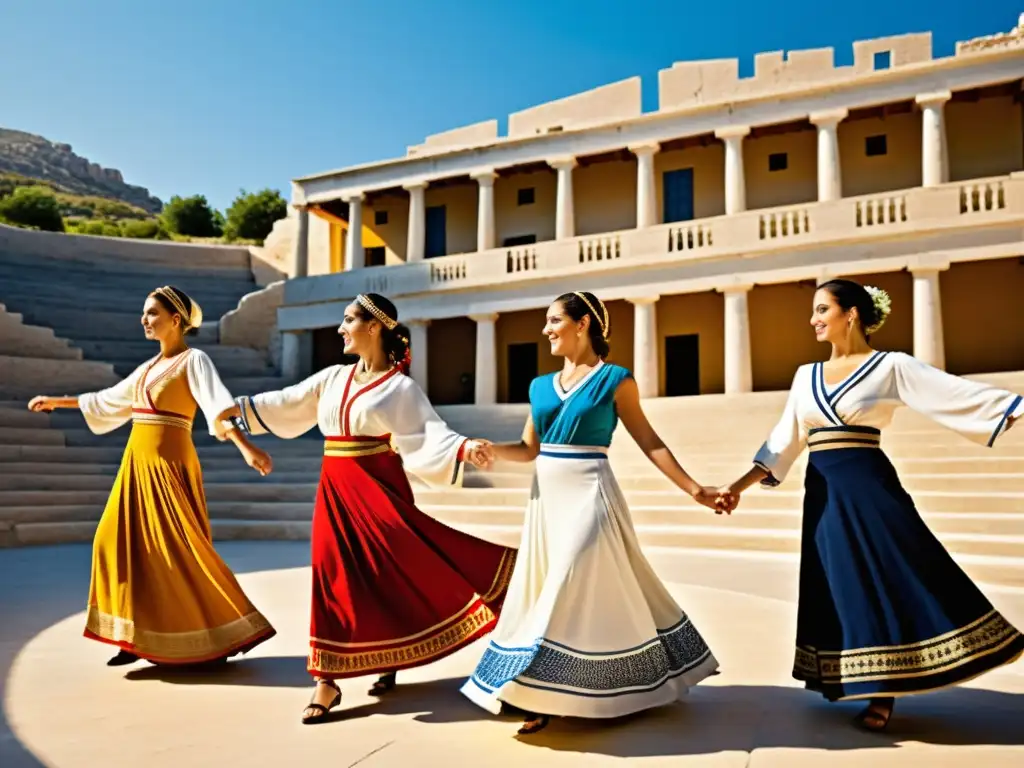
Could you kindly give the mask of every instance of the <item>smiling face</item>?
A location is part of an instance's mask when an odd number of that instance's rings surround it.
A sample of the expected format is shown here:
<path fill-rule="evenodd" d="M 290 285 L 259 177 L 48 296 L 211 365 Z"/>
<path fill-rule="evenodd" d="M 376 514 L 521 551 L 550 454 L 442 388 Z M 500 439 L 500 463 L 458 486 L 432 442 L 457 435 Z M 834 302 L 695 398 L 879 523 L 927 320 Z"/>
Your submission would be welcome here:
<path fill-rule="evenodd" d="M 141 318 L 141 322 L 144 329 L 144 333 L 147 340 L 165 341 L 174 339 L 182 334 L 182 320 L 180 314 L 172 313 L 156 296 L 150 295 L 146 300 Z"/>
<path fill-rule="evenodd" d="M 346 307 L 343 321 L 337 330 L 343 340 L 345 354 L 352 355 L 362 355 L 369 354 L 372 350 L 381 326 L 378 321 L 365 319 L 362 307 L 354 302 Z"/>
<path fill-rule="evenodd" d="M 858 314 L 855 306 L 845 312 L 828 289 L 818 289 L 815 294 L 810 322 L 814 329 L 817 340 L 823 342 L 836 342 L 846 339 L 858 320 Z"/>
<path fill-rule="evenodd" d="M 589 314 L 579 321 L 573 320 L 561 303 L 556 301 L 548 307 L 546 323 L 542 332 L 549 340 L 552 356 L 567 357 L 573 356 L 578 351 L 581 344 L 589 345 Z"/>

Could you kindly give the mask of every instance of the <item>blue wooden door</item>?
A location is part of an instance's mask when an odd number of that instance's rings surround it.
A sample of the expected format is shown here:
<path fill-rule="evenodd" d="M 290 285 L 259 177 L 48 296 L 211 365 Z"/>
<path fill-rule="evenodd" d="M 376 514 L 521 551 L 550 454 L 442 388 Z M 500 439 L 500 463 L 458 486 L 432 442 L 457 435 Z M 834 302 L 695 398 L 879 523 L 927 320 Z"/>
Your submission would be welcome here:
<path fill-rule="evenodd" d="M 687 168 L 663 172 L 663 223 L 680 221 L 693 220 L 694 214 L 693 168 Z"/>
<path fill-rule="evenodd" d="M 446 228 L 446 206 L 431 206 L 426 208 L 425 227 L 425 257 L 430 258 L 447 255 Z"/>

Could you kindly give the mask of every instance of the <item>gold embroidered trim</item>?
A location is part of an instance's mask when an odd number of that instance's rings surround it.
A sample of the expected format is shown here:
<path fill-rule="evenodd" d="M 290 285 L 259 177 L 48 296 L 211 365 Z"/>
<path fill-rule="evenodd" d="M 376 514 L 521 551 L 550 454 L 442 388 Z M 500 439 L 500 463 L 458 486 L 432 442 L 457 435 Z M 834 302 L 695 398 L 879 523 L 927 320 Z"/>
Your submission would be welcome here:
<path fill-rule="evenodd" d="M 490 603 L 498 599 L 507 588 L 510 582 L 512 573 L 515 565 L 517 553 L 515 550 L 506 550 L 503 554 L 493 581 L 489 589 L 485 594 L 481 595 L 481 600 L 485 603 Z"/>
<path fill-rule="evenodd" d="M 101 638 L 117 643 L 129 644 L 142 655 L 166 659 L 186 659 L 207 657 L 230 650 L 244 644 L 247 640 L 254 639 L 272 629 L 268 621 L 258 612 L 253 612 L 227 624 L 207 629 L 173 633 L 156 632 L 138 628 L 133 621 L 101 612 L 94 606 L 89 606 L 86 625 L 89 632 Z"/>
<path fill-rule="evenodd" d="M 174 427 L 191 431 L 193 426 L 192 420 L 184 417 L 174 416 L 169 414 L 153 413 L 149 413 L 134 411 L 132 417 L 133 423 L 160 426 Z"/>
<path fill-rule="evenodd" d="M 418 664 L 440 655 L 463 643 L 494 620 L 495 614 L 485 605 L 479 605 L 474 611 L 450 627 L 417 642 L 394 648 L 354 653 L 342 653 L 311 647 L 308 658 L 309 671 L 327 674 L 342 674 L 347 675 L 394 667 Z M 323 642 L 314 638 L 310 642 Z"/>
<path fill-rule="evenodd" d="M 331 457 L 358 457 L 385 453 L 391 450 L 390 444 L 386 443 L 376 443 L 364 441 L 347 443 L 335 441 L 325 441 L 324 446 L 324 455 Z"/>
<path fill-rule="evenodd" d="M 1020 638 L 1020 633 L 1000 614 L 994 610 L 963 628 L 932 639 L 912 644 L 848 650 L 839 652 L 817 651 L 811 648 L 797 648 L 795 670 L 827 684 L 839 684 L 920 677 L 947 672 L 999 651 Z"/>

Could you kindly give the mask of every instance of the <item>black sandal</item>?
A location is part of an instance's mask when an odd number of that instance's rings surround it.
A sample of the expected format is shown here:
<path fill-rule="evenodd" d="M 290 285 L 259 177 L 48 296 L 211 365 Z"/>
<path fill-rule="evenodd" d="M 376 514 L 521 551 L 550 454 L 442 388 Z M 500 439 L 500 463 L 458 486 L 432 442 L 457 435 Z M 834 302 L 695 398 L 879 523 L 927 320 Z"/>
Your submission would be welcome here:
<path fill-rule="evenodd" d="M 135 663 L 141 659 L 138 655 L 122 649 L 114 656 L 107 661 L 105 665 L 112 667 L 123 666 Z"/>
<path fill-rule="evenodd" d="M 518 731 L 518 735 L 527 735 L 534 734 L 542 730 L 548 726 L 550 722 L 550 715 L 528 713 L 523 725 Z"/>
<path fill-rule="evenodd" d="M 380 696 L 389 692 L 396 687 L 396 672 L 392 672 L 381 675 L 373 684 L 368 692 L 369 695 Z"/>
<path fill-rule="evenodd" d="M 890 697 L 873 698 L 862 712 L 857 715 L 855 722 L 863 729 L 873 732 L 880 732 L 886 730 L 894 708 L 894 698 Z"/>
<path fill-rule="evenodd" d="M 325 720 L 329 712 L 337 706 L 341 702 L 342 694 L 336 684 L 329 680 L 318 680 L 316 684 L 317 687 L 322 684 L 335 689 L 335 695 L 329 704 L 325 705 L 312 701 L 305 707 L 302 719 L 303 724 L 315 724 Z M 308 710 L 313 710 L 312 714 L 306 714 Z"/>

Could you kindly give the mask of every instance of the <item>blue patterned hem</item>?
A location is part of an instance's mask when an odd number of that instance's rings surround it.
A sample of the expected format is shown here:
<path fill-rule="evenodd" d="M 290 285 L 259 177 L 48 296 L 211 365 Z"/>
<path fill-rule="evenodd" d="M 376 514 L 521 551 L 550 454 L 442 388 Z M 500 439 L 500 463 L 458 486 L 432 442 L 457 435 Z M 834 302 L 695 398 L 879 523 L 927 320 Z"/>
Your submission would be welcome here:
<path fill-rule="evenodd" d="M 697 667 L 711 657 L 710 650 L 689 619 L 685 618 L 667 630 L 658 630 L 658 636 L 634 648 L 608 652 L 594 652 L 576 649 L 542 638 L 530 647 L 504 648 L 491 640 L 470 681 L 489 695 L 511 681 L 527 687 L 595 697 L 607 697 L 655 690 L 668 681 Z"/>

